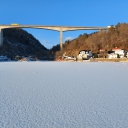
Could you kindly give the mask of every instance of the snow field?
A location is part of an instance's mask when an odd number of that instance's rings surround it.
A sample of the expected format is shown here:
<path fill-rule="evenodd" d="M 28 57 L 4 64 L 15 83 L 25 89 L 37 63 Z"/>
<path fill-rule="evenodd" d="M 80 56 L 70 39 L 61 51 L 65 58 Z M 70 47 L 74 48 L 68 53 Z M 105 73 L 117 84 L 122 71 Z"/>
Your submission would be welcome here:
<path fill-rule="evenodd" d="M 3 128 L 127 128 L 128 126 L 128 76 L 128 63 L 116 63 L 88 62 L 2 62 L 0 65 L 0 127 Z"/>

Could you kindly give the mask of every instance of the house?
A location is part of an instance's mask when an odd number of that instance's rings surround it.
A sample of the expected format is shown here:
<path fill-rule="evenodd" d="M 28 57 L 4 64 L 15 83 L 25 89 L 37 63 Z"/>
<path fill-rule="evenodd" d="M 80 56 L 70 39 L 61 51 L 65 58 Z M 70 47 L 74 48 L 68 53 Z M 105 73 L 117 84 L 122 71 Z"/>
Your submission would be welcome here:
<path fill-rule="evenodd" d="M 78 55 L 77 58 L 78 59 L 87 60 L 91 58 L 92 56 L 92 52 L 89 50 L 81 50 Z"/>
<path fill-rule="evenodd" d="M 115 47 L 117 48 L 113 48 L 112 51 L 108 51 L 108 57 L 109 59 L 116 58 L 121 58 L 125 57 L 126 52 L 124 52 L 126 51 L 119 48 Z"/>
<path fill-rule="evenodd" d="M 66 52 L 62 55 L 64 56 L 60 58 L 62 59 L 59 58 L 59 62 L 61 60 L 67 60 L 65 61 L 71 60 L 76 61 L 76 57 L 72 56 L 66 56 Z"/>
<path fill-rule="evenodd" d="M 76 57 L 72 56 L 63 56 L 63 59 L 61 60 L 67 60 L 65 61 L 71 60 L 76 61 Z"/>
<path fill-rule="evenodd" d="M 123 58 L 125 55 L 125 51 L 121 49 L 116 47 L 117 48 L 113 48 L 112 51 L 116 52 L 114 53 L 116 54 L 120 57 L 118 58 Z"/>
<path fill-rule="evenodd" d="M 108 57 L 109 59 L 113 59 L 118 57 L 117 54 L 116 55 L 114 51 L 108 51 Z"/>
<path fill-rule="evenodd" d="M 126 52 L 126 57 L 128 60 L 128 52 Z"/>

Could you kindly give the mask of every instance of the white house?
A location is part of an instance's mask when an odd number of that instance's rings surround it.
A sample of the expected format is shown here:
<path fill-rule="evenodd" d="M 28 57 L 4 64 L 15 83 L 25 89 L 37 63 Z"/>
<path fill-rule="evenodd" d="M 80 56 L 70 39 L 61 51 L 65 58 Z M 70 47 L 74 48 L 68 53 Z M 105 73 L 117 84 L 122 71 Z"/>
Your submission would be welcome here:
<path fill-rule="evenodd" d="M 92 56 L 92 52 L 89 50 L 81 50 L 79 53 L 77 58 L 79 59 L 86 60 L 91 58 Z"/>
<path fill-rule="evenodd" d="M 114 48 L 111 50 L 115 52 L 115 54 L 119 55 L 120 58 L 123 58 L 125 54 L 125 51 L 119 48 Z"/>
<path fill-rule="evenodd" d="M 126 58 L 128 58 L 128 52 L 126 52 Z"/>
<path fill-rule="evenodd" d="M 109 53 L 108 54 L 108 58 L 111 59 L 117 58 L 117 54 L 116 54 L 113 52 Z"/>

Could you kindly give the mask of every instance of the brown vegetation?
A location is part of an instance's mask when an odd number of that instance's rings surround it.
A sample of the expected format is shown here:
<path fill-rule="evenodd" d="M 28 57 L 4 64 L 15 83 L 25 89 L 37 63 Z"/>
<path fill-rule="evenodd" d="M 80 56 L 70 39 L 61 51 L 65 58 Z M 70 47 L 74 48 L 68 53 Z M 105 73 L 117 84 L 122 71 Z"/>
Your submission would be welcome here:
<path fill-rule="evenodd" d="M 118 23 L 115 27 L 113 26 L 107 30 L 104 30 L 92 33 L 93 34 L 86 34 L 86 33 L 71 41 L 66 41 L 63 46 L 63 53 L 65 53 L 66 51 L 66 55 L 71 56 L 77 56 L 79 51 L 85 49 L 91 50 L 94 53 L 98 53 L 100 49 L 104 49 L 105 51 L 109 51 L 113 49 L 111 48 L 118 47 L 127 51 L 128 51 L 128 24 L 124 23 Z M 62 54 L 60 51 L 59 53 L 58 46 L 60 45 L 58 45 L 52 49 L 54 52 L 56 57 L 60 56 Z"/>

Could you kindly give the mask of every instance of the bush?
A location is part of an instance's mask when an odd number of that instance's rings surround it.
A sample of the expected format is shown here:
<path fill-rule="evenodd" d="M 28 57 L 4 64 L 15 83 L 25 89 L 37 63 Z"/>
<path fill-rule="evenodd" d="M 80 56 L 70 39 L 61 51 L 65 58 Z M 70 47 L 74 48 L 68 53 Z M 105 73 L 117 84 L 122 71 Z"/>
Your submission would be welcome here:
<path fill-rule="evenodd" d="M 94 53 L 93 56 L 94 58 L 98 58 L 98 54 Z"/>

